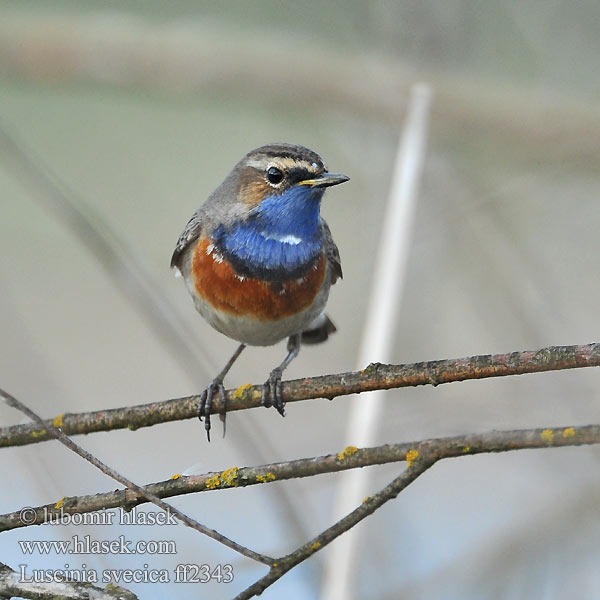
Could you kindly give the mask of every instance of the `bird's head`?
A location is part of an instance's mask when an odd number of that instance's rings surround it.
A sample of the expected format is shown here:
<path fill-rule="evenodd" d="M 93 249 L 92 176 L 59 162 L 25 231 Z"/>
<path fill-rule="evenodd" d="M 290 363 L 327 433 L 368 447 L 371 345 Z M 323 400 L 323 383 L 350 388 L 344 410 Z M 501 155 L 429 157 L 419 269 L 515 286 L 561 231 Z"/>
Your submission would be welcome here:
<path fill-rule="evenodd" d="M 239 179 L 238 200 L 244 203 L 251 208 L 258 208 L 262 203 L 282 205 L 291 203 L 293 209 L 298 202 L 320 202 L 325 188 L 345 182 L 350 178 L 344 175 L 329 173 L 319 155 L 305 147 L 289 144 L 270 144 L 251 151 L 235 166 L 234 172 Z"/>
<path fill-rule="evenodd" d="M 323 224 L 320 215 L 320 206 L 325 188 L 348 181 L 348 176 L 328 172 L 320 156 L 305 147 L 288 144 L 271 144 L 254 150 L 245 155 L 209 200 L 212 205 L 219 204 L 220 220 L 214 232 L 215 243 L 237 266 L 241 271 L 251 265 L 268 272 L 295 271 L 300 266 L 313 260 L 321 252 Z"/>
<path fill-rule="evenodd" d="M 349 181 L 347 176 L 328 172 L 320 156 L 308 148 L 291 144 L 270 144 L 251 151 L 240 160 L 213 196 L 215 201 L 226 202 L 233 221 L 241 220 L 254 223 L 257 227 L 269 230 L 281 235 L 299 233 L 308 236 L 311 230 L 316 232 L 320 217 L 320 204 L 325 188 Z"/>

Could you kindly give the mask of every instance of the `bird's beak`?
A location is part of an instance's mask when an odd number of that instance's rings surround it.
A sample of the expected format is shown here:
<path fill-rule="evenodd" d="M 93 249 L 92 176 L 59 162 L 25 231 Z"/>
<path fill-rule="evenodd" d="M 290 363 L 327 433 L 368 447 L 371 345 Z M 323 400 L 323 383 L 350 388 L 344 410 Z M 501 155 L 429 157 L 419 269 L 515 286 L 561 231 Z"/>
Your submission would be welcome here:
<path fill-rule="evenodd" d="M 328 187 L 340 184 L 345 182 L 351 179 L 347 176 L 342 174 L 329 173 L 325 172 L 327 173 L 323 173 L 316 178 L 300 181 L 298 185 L 303 185 L 316 188 Z"/>

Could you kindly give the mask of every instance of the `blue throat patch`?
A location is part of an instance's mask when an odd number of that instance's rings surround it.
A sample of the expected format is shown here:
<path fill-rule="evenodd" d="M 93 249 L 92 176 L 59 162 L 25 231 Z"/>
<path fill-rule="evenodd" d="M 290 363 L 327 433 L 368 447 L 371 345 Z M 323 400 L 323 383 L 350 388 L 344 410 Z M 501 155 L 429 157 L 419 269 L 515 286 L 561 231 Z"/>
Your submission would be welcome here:
<path fill-rule="evenodd" d="M 309 270 L 320 256 L 322 249 L 322 234 L 320 212 L 320 204 L 324 189 L 316 189 L 303 186 L 294 186 L 279 196 L 269 196 L 250 212 L 249 218 L 236 224 L 227 231 L 221 226 L 215 233 L 215 243 L 241 276 L 258 277 L 271 281 L 284 280 L 300 277 Z"/>

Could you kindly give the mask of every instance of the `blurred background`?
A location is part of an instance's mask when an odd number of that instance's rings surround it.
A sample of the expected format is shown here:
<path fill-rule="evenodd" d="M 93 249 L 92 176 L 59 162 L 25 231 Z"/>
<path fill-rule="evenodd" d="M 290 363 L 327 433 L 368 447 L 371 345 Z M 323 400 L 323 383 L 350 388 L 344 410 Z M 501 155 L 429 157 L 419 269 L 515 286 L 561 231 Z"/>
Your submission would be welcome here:
<path fill-rule="evenodd" d="M 215 332 L 197 314 L 183 284 L 168 269 L 172 248 L 189 217 L 247 150 L 275 140 L 303 144 L 322 154 L 330 170 L 349 174 L 351 182 L 328 192 L 322 207 L 343 257 L 344 280 L 334 287 L 327 309 L 339 330 L 324 346 L 305 348 L 286 374 L 290 378 L 355 369 L 375 255 L 410 85 L 423 80 L 433 88 L 427 151 L 415 221 L 393 361 L 400 363 L 599 341 L 600 115 L 600 6 L 596 0 L 395 2 L 325 2 L 318 5 L 286 1 L 208 3 L 188 1 L 0 1 L 0 385 L 45 417 L 163 400 L 200 392 L 231 354 L 236 344 Z M 442 462 L 359 526 L 362 536 L 355 588 L 357 598 L 532 598 L 597 598 L 600 525 L 599 447 L 495 454 Z M 87 449 L 138 483 L 160 481 L 180 472 L 202 472 L 338 452 L 344 447 L 348 400 L 341 398 L 290 404 L 285 419 L 264 408 L 230 415 L 224 440 L 217 419 L 211 444 L 196 420 L 75 438 Z M 598 423 L 600 373 L 587 369 L 388 392 L 378 440 L 381 444 L 495 429 Z M 129 585 L 142 598 L 229 598 L 266 572 L 263 567 L 184 527 L 105 526 L 74 528 L 47 525 L 4 533 L 0 538 L 0 559 L 13 568 L 172 569 L 179 563 L 233 564 L 234 583 Z M 173 504 L 240 543 L 272 556 L 290 551 L 331 524 L 335 492 L 344 473 L 264 486 L 173 498 Z M 0 450 L 0 512 L 116 488 L 115 483 L 55 442 Z M 70 539 L 75 533 L 97 539 L 176 540 L 177 555 L 22 555 L 19 539 Z M 276 583 L 262 597 L 320 598 L 328 547 Z M 282 345 L 244 352 L 226 380 L 229 387 L 262 382 L 286 352 Z M 404 466 L 371 467 L 373 493 L 394 478 Z M 120 266 L 84 223 L 93 223 L 128 268 Z M 1 425 L 25 422 L 18 413 L 0 404 Z M 38 173 L 52 174 L 67 196 L 60 196 Z"/>

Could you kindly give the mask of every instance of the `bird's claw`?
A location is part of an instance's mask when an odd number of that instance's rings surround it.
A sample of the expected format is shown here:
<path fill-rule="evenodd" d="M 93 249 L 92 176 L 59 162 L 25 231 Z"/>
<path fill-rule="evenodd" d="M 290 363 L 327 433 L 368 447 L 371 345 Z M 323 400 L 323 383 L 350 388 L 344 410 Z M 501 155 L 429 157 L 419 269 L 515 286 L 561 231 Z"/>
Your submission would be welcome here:
<path fill-rule="evenodd" d="M 201 422 L 203 416 L 208 441 L 210 441 L 210 437 L 211 421 L 210 417 L 212 410 L 212 400 L 216 393 L 219 395 L 224 409 L 226 404 L 226 393 L 222 379 L 217 378 L 201 393 L 198 409 L 198 417 Z M 225 414 L 225 409 L 222 413 Z"/>
<path fill-rule="evenodd" d="M 263 384 L 262 401 L 263 406 L 268 407 L 274 406 L 281 416 L 285 416 L 285 403 L 283 399 L 281 385 L 282 373 L 282 369 L 274 369 L 270 374 L 269 379 Z"/>

